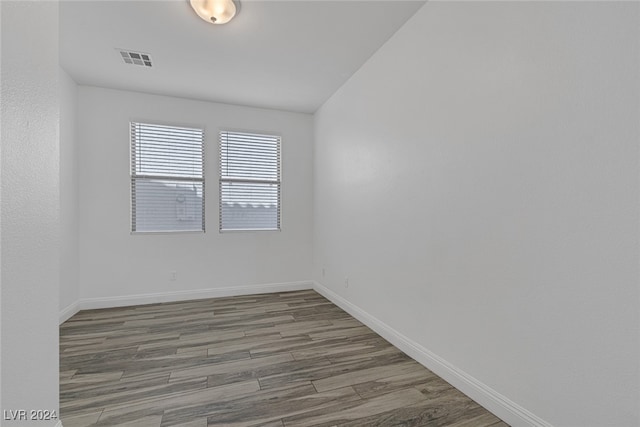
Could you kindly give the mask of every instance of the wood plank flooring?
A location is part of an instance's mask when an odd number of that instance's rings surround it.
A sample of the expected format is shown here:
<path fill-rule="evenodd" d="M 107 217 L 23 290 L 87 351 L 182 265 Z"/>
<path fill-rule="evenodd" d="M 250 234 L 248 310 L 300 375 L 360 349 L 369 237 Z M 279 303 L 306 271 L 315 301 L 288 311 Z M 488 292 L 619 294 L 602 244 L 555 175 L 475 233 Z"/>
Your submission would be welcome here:
<path fill-rule="evenodd" d="M 398 426 L 506 427 L 503 422 L 440 378 L 405 355 L 358 321 L 312 290 L 285 293 L 222 298 L 79 312 L 60 327 L 60 410 L 64 427 L 90 426 L 182 427 L 237 426 L 287 427 L 300 426 Z"/>

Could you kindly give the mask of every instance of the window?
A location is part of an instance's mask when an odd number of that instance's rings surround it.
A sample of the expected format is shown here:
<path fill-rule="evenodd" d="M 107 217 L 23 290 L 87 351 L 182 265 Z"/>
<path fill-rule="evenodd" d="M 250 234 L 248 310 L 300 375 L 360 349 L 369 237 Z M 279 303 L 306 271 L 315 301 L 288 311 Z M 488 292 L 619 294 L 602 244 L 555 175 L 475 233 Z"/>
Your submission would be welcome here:
<path fill-rule="evenodd" d="M 233 132 L 221 132 L 220 137 L 220 230 L 280 230 L 280 150 L 281 136 Z"/>
<path fill-rule="evenodd" d="M 132 232 L 156 232 L 205 231 L 204 214 L 204 131 L 200 129 L 131 122 L 130 126 L 131 138 L 131 222 Z"/>

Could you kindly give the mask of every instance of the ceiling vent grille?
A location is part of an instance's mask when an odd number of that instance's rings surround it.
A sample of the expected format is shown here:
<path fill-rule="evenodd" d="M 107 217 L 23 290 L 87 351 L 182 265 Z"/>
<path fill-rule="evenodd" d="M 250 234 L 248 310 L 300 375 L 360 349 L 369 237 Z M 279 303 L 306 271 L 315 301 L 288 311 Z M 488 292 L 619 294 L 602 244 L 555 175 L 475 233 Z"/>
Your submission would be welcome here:
<path fill-rule="evenodd" d="M 152 68 L 152 60 L 150 55 L 145 53 L 140 52 L 136 52 L 119 49 L 118 50 L 122 58 L 125 63 L 133 65 L 137 65 Z"/>

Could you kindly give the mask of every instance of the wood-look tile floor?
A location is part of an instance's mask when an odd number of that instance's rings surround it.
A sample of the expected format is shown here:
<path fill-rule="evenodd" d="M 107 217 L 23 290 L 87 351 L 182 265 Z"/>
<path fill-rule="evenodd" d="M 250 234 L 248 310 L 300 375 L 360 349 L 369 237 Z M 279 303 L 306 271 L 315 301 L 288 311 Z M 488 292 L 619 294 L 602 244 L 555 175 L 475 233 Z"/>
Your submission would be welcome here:
<path fill-rule="evenodd" d="M 79 312 L 60 327 L 60 410 L 64 427 L 90 426 L 185 427 L 230 426 L 409 426 L 502 427 L 506 424 L 434 374 L 405 355 L 361 323 L 312 290 L 272 294 L 232 297 Z"/>

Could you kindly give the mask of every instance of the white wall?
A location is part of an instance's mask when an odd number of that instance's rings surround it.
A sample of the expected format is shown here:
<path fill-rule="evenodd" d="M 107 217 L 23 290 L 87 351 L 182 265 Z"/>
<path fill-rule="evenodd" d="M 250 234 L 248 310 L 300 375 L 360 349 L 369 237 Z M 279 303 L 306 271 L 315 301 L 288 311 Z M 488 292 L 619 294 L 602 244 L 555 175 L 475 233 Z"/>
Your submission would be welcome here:
<path fill-rule="evenodd" d="M 640 424 L 638 232 L 639 206 L 640 28 L 638 3 L 535 2 L 523 3 L 429 2 L 320 109 L 315 119 L 314 184 L 314 278 L 340 296 L 540 418 L 556 426 L 632 427 Z M 523 419 L 507 420 L 524 425 Z"/>
<path fill-rule="evenodd" d="M 60 206 L 61 235 L 60 256 L 60 290 L 59 309 L 73 315 L 74 304 L 78 301 L 78 205 L 77 155 L 78 149 L 76 141 L 76 124 L 78 88 L 76 84 L 64 70 L 60 67 Z"/>
<path fill-rule="evenodd" d="M 79 284 L 81 299 L 111 299 L 107 305 L 133 302 L 132 296 L 162 294 L 177 298 L 257 291 L 257 287 L 241 288 L 246 286 L 309 281 L 311 268 L 312 169 L 312 115 L 211 103 L 98 88 L 80 86 L 78 103 L 79 187 Z M 130 235 L 129 124 L 131 120 L 205 127 L 206 233 Z M 219 234 L 218 229 L 218 133 L 222 129 L 274 132 L 282 134 L 282 232 L 240 232 Z M 170 271 L 176 271 L 178 280 L 170 281 Z M 212 289 L 212 292 L 170 294 Z"/>
<path fill-rule="evenodd" d="M 2 202 L 0 210 L 1 294 L 1 383 L 2 399 L 0 406 L 3 411 L 37 409 L 58 411 L 58 353 L 59 231 L 59 128 L 58 37 L 58 5 L 57 1 L 37 2 L 4 2 L 0 3 L 2 41 L 1 64 L 1 182 Z M 53 426 L 57 421 L 3 421 L 2 426 Z"/>

